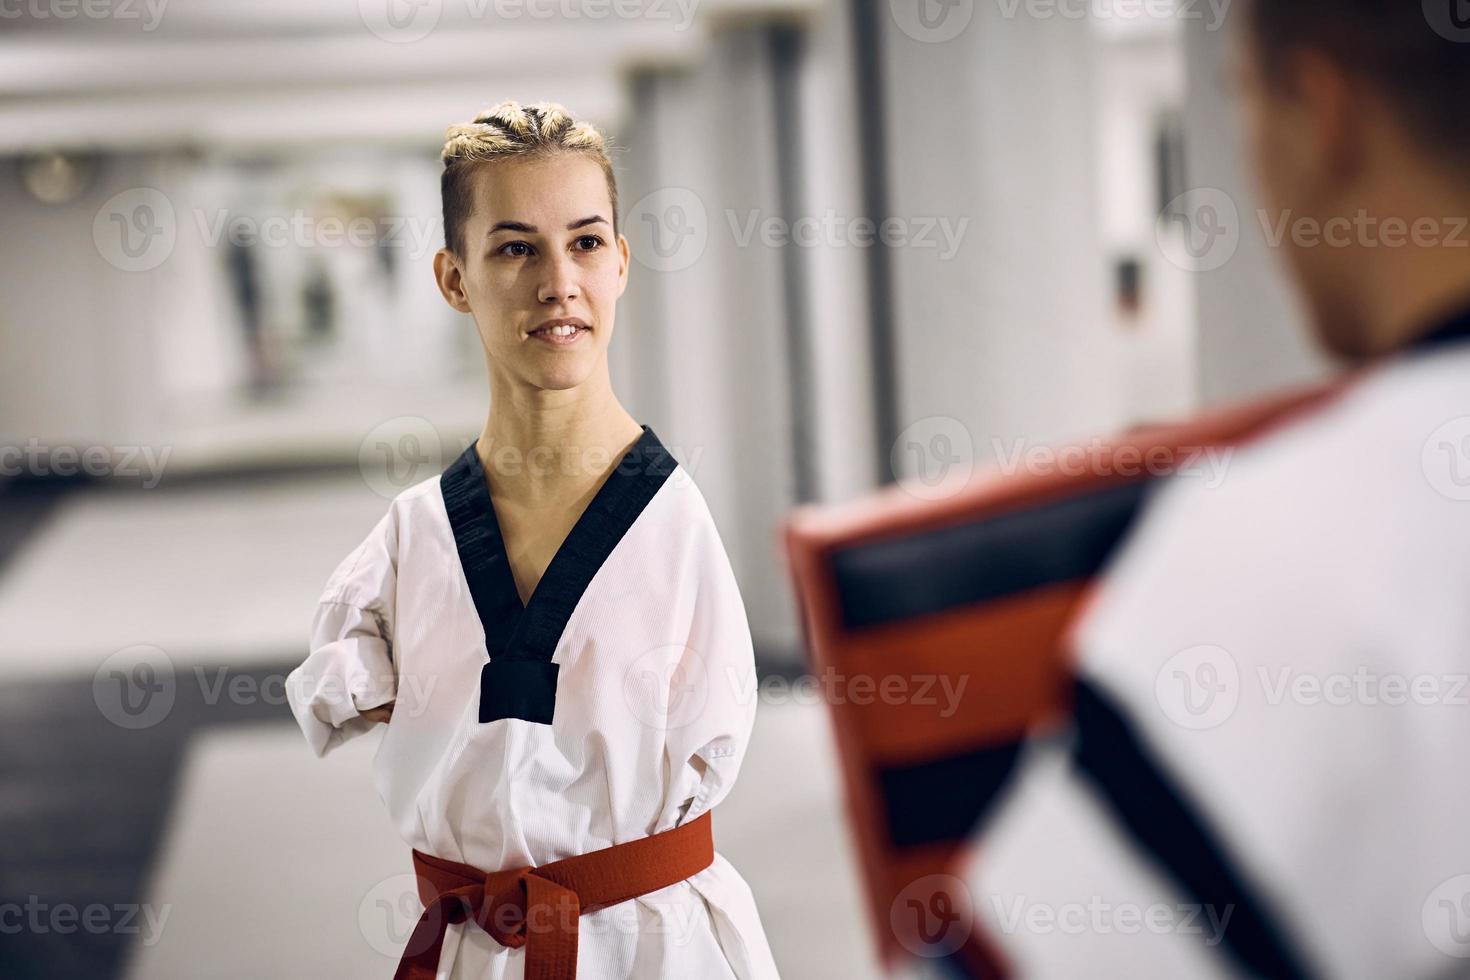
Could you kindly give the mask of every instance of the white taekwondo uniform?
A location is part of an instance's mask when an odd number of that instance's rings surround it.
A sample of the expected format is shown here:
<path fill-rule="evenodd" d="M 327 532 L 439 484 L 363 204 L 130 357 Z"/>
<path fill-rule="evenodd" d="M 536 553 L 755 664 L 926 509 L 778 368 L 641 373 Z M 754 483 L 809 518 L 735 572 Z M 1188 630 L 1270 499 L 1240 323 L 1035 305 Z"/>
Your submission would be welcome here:
<path fill-rule="evenodd" d="M 312 624 L 310 656 L 288 678 L 289 703 L 318 756 L 373 727 L 358 712 L 394 700 L 395 708 L 373 762 L 378 790 L 404 843 L 426 854 L 488 871 L 545 864 L 679 827 L 715 807 L 730 791 L 747 747 L 757 702 L 751 638 L 737 583 L 704 499 L 688 475 L 647 427 L 610 474 L 562 545 L 526 604 L 516 590 L 480 460 L 472 444 L 443 474 L 400 493 L 377 526 L 331 575 Z M 750 890 L 736 870 L 718 853 L 712 865 L 685 881 L 581 917 L 577 961 L 581 980 L 648 978 L 769 980 L 778 976 Z M 522 977 L 524 949 L 507 949 L 480 928 L 462 922 L 448 927 L 438 976 L 482 980 Z"/>
<path fill-rule="evenodd" d="M 968 881 L 980 923 L 1010 952 L 1020 977 L 1216 977 L 1220 976 L 1447 977 L 1470 970 L 1470 543 L 1470 318 L 1452 318 L 1421 342 L 1366 370 L 1337 400 L 1236 451 L 1221 486 L 1176 478 L 1165 485 L 1110 568 L 1073 636 L 1079 678 L 1073 724 L 1063 738 L 1031 747 L 1018 784 L 984 829 Z"/>

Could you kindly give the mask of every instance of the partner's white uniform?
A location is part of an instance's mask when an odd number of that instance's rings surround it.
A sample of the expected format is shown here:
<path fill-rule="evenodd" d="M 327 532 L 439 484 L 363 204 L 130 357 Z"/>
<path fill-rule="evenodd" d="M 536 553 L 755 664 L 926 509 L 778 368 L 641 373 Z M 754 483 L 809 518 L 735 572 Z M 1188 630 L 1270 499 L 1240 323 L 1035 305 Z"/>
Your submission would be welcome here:
<path fill-rule="evenodd" d="M 1428 977 L 1460 975 L 1470 956 L 1470 557 L 1470 341 L 1401 355 L 1369 373 L 1338 401 L 1235 453 L 1221 487 L 1178 479 L 1163 491 L 1115 563 L 1075 637 L 1082 679 L 1109 697 L 1177 788 L 1199 809 L 1232 863 L 1315 974 L 1333 977 Z M 1220 977 L 1235 969 L 1217 944 L 1232 910 L 1198 908 L 1144 851 L 1178 831 L 1176 822 L 1129 829 L 1056 746 L 1037 746 L 1016 790 L 982 836 L 970 883 L 981 923 L 1014 955 L 1019 977 Z"/>
<path fill-rule="evenodd" d="M 746 750 L 757 704 L 751 637 L 736 581 L 702 494 L 645 425 L 644 435 L 608 479 L 563 545 L 524 609 L 515 589 L 474 446 L 443 474 L 402 492 L 363 543 L 339 565 L 325 589 L 312 626 L 310 655 L 288 678 L 289 700 L 313 750 L 320 755 L 372 728 L 357 712 L 394 699 L 393 715 L 374 759 L 376 785 L 405 844 L 403 869 L 410 870 L 410 848 L 489 871 L 542 864 L 666 831 L 716 807 L 731 789 Z M 713 865 L 686 881 L 581 918 L 578 963 L 580 980 L 637 978 L 766 980 L 778 977 L 751 892 L 736 870 L 718 854 Z M 552 723 L 513 717 L 479 720 L 486 661 L 540 653 L 557 665 Z M 438 976 L 479 980 L 522 977 L 524 950 L 507 950 L 473 923 L 449 926 Z M 478 548 L 480 592 L 472 595 L 466 554 Z M 636 465 L 666 459 L 659 477 Z"/>

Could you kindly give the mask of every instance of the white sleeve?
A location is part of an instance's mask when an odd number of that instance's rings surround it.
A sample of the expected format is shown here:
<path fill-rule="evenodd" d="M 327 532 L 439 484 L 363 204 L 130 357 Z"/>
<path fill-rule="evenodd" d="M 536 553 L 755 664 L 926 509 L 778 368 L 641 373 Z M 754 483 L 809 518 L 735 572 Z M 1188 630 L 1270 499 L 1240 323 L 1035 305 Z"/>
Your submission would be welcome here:
<path fill-rule="evenodd" d="M 396 698 L 396 673 L 392 651 L 396 600 L 397 529 L 394 511 L 390 511 L 333 573 L 315 611 L 310 628 L 310 651 L 304 662 L 288 675 L 285 687 L 292 711 L 314 753 L 320 757 L 347 741 L 368 731 L 376 724 L 359 716 L 361 711 L 391 702 Z"/>
<path fill-rule="evenodd" d="M 711 522 L 697 550 L 692 619 L 680 664 L 671 680 L 665 749 L 670 781 L 670 802 L 677 807 L 674 827 L 696 818 L 720 803 L 732 788 L 747 749 L 755 717 L 758 690 L 750 629 L 736 579 L 718 536 Z"/>

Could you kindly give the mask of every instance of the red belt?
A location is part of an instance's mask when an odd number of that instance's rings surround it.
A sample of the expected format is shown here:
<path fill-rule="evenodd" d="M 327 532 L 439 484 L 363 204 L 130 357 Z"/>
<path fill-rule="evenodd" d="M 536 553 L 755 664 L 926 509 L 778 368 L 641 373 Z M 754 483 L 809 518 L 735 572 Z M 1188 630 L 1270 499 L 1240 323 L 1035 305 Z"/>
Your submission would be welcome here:
<path fill-rule="evenodd" d="M 425 908 L 409 940 L 394 980 L 434 980 L 447 925 L 471 919 L 506 948 L 526 948 L 525 980 L 569 980 L 576 976 L 578 916 L 681 882 L 709 866 L 714 858 L 710 812 L 672 830 L 543 865 L 487 873 L 470 866 L 412 851 L 419 896 Z"/>

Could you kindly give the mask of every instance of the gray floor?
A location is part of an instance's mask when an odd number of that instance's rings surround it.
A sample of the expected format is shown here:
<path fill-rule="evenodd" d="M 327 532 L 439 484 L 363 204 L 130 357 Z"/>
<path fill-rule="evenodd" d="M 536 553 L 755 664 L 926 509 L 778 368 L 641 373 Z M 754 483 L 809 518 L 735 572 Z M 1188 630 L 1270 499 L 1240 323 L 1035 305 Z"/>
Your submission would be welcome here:
<path fill-rule="evenodd" d="M 0 977 L 390 976 L 399 921 L 415 911 L 403 898 L 408 849 L 394 838 L 367 774 L 374 734 L 324 761 L 312 757 L 279 697 L 279 679 L 292 663 L 318 592 L 330 570 L 381 513 L 386 503 L 358 478 L 322 475 L 292 481 L 262 480 L 151 491 L 77 491 L 27 517 L 29 533 L 10 532 L 0 575 L 0 900 L 54 910 L 106 908 L 96 928 L 33 927 L 0 939 Z M 818 705 L 763 704 L 741 782 L 718 814 L 718 847 L 750 881 L 784 977 L 878 977 L 841 810 L 827 720 Z M 130 728 L 107 701 L 107 657 L 142 644 L 158 662 L 172 699 L 162 718 Z"/>

